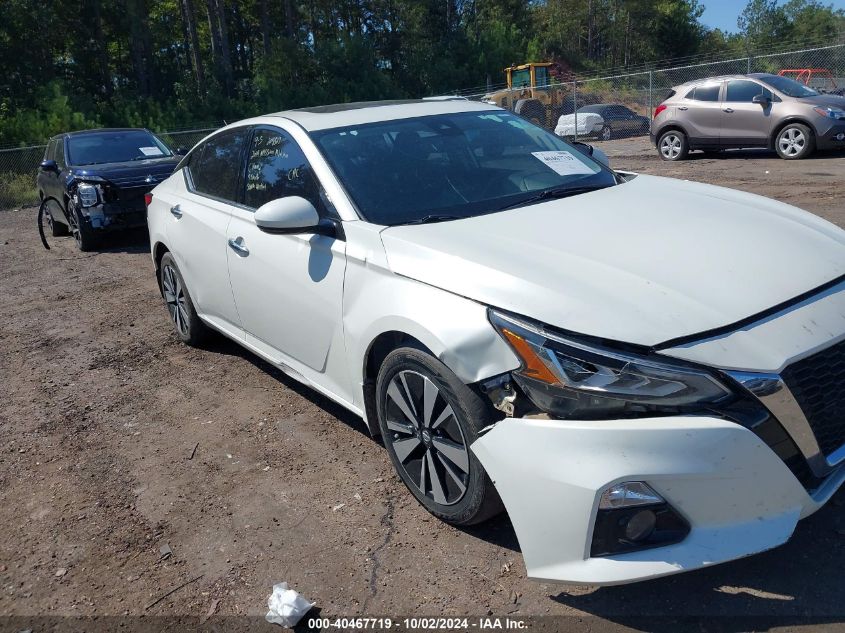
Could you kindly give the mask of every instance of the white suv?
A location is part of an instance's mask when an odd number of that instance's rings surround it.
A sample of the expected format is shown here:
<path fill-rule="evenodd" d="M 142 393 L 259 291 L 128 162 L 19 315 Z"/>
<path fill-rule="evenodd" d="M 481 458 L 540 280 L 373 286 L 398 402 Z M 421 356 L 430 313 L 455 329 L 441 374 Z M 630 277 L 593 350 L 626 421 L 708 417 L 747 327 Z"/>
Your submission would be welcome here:
<path fill-rule="evenodd" d="M 615 584 L 688 570 L 766 550 L 788 540 L 798 520 L 824 505 L 845 480 L 845 232 L 808 213 L 758 196 L 695 183 L 612 171 L 580 149 L 500 108 L 459 100 L 345 104 L 285 112 L 230 124 L 199 143 L 148 200 L 152 254 L 163 295 L 181 340 L 193 345 L 215 329 L 364 418 L 372 434 L 381 436 L 403 483 L 432 514 L 455 524 L 477 523 L 505 508 L 513 522 L 530 577 L 580 583 Z"/>

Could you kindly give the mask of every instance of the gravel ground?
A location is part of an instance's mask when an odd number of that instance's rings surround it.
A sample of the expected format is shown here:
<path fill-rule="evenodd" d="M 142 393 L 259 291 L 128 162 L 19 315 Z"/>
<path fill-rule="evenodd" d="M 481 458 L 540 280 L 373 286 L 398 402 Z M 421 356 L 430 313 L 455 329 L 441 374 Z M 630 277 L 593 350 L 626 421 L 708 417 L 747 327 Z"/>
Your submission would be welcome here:
<path fill-rule="evenodd" d="M 199 350 L 177 343 L 160 300 L 143 234 L 125 236 L 98 254 L 79 254 L 69 238 L 55 239 L 49 252 L 40 247 L 32 208 L 0 213 L 0 577 L 0 630 L 22 630 L 31 616 L 127 616 L 121 626 L 160 616 L 262 616 L 272 584 L 285 580 L 319 606 L 322 616 L 494 615 L 571 617 L 534 623 L 576 630 L 673 630 L 702 616 L 730 630 L 766 629 L 773 624 L 789 628 L 815 621 L 814 630 L 841 628 L 845 618 L 845 522 L 842 491 L 825 509 L 799 524 L 790 543 L 762 555 L 684 575 L 614 588 L 566 587 L 528 581 L 513 531 L 506 516 L 473 530 L 452 528 L 427 515 L 402 486 L 380 444 L 369 437 L 361 421 L 221 337 Z M 845 227 L 845 155 L 826 155 L 800 162 L 784 162 L 765 152 L 735 152 L 673 164 L 661 163 L 643 138 L 599 143 L 617 168 L 715 183 L 794 203 Z M 193 581 L 162 600 L 153 602 L 186 581 Z"/>

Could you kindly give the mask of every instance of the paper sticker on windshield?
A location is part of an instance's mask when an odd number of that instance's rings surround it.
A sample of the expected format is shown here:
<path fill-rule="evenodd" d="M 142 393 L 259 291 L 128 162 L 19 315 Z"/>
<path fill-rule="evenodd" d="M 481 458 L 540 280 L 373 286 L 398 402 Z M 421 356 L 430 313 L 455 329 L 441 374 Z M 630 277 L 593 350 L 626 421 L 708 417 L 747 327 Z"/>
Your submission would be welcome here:
<path fill-rule="evenodd" d="M 158 156 L 163 155 L 163 151 L 157 147 L 140 147 L 139 150 L 146 156 Z"/>
<path fill-rule="evenodd" d="M 582 162 L 571 153 L 567 151 L 542 151 L 540 152 L 532 152 L 533 155 L 557 173 L 563 176 L 581 174 L 593 174 L 597 172 Z"/>

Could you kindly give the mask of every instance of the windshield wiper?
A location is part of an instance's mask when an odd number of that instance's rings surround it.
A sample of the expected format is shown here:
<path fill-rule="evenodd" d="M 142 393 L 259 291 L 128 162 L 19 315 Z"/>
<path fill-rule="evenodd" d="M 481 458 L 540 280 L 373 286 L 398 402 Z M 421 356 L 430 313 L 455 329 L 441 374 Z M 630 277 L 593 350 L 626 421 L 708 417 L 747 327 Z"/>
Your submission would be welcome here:
<path fill-rule="evenodd" d="M 613 185 L 602 184 L 604 185 L 597 185 L 577 187 L 564 187 L 544 190 L 536 194 L 498 208 L 497 210 L 500 211 L 516 207 L 523 206 L 546 200 L 565 198 L 571 196 L 607 188 Z"/>
<path fill-rule="evenodd" d="M 427 224 L 461 219 L 465 219 L 460 216 L 431 214 L 415 220 L 401 223 L 398 225 L 412 225 Z"/>

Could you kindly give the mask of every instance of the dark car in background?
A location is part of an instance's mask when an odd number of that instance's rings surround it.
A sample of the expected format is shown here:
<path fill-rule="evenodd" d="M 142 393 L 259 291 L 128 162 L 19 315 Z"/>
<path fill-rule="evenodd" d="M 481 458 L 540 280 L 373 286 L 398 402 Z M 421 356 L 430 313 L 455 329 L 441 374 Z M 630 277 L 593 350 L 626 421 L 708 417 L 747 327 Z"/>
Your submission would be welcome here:
<path fill-rule="evenodd" d="M 604 119 L 604 124 L 597 136 L 602 140 L 608 140 L 615 138 L 649 134 L 650 118 L 639 115 L 624 105 L 616 104 L 594 104 L 580 107 L 578 113 L 592 113 L 600 115 Z"/>
<path fill-rule="evenodd" d="M 37 186 L 40 199 L 47 202 L 44 214 L 53 237 L 72 233 L 80 250 L 87 251 L 96 248 L 104 234 L 112 231 L 146 226 L 145 194 L 171 174 L 185 152 L 181 149 L 174 152 L 162 140 L 147 129 L 124 128 L 87 130 L 60 134 L 50 139 L 37 175 Z"/>

